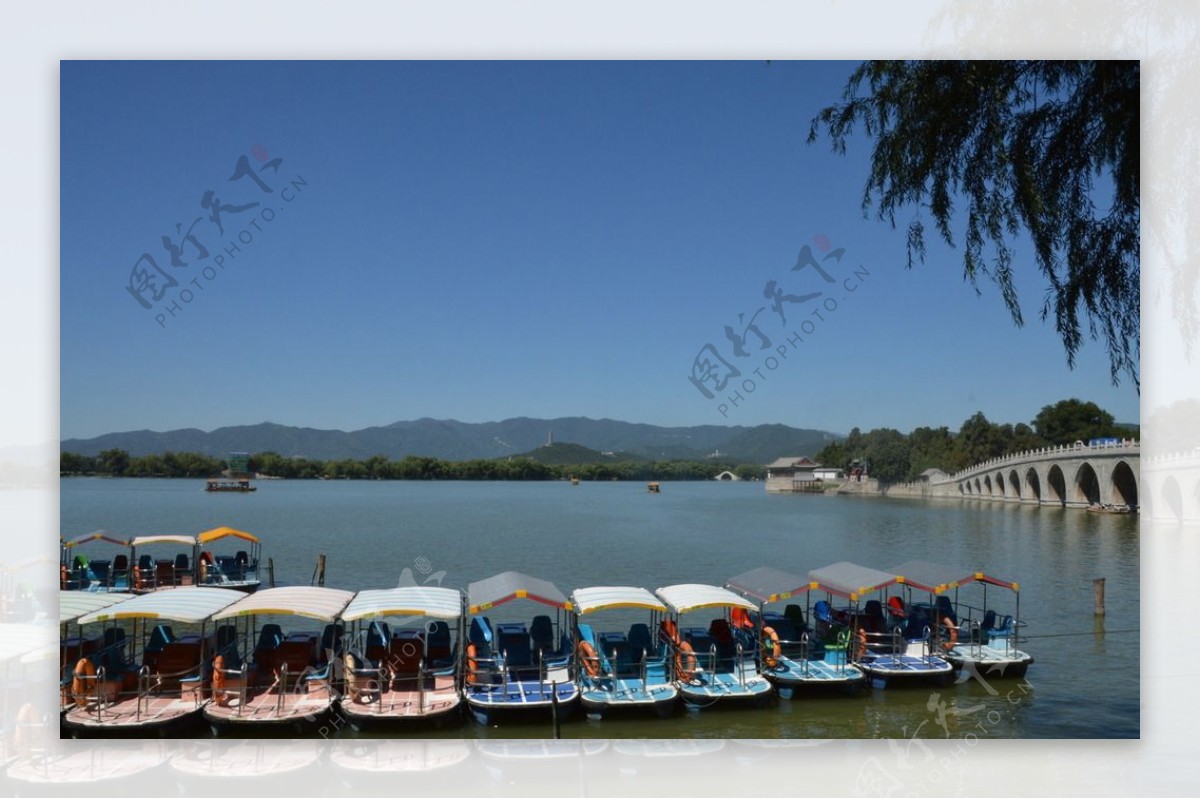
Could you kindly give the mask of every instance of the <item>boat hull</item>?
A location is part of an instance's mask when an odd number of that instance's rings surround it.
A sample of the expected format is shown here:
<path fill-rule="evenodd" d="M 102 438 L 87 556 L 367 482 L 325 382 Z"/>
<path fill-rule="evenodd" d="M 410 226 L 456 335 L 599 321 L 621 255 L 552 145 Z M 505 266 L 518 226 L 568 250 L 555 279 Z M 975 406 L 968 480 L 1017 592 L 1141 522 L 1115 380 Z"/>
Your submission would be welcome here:
<path fill-rule="evenodd" d="M 339 711 L 356 730 L 389 726 L 418 726 L 424 724 L 435 726 L 444 726 L 461 717 L 462 700 L 452 676 L 438 677 L 438 682 L 424 691 L 391 689 L 383 692 L 364 692 L 353 699 L 343 695 L 338 703 Z"/>
<path fill-rule="evenodd" d="M 903 687 L 937 687 L 949 684 L 955 678 L 955 670 L 949 662 L 939 657 L 901 654 L 897 655 L 873 655 L 856 661 L 855 665 L 863 672 L 874 687 L 880 688 Z"/>
<path fill-rule="evenodd" d="M 707 673 L 696 677 L 688 682 L 680 682 L 679 687 L 680 695 L 689 709 L 699 709 L 719 703 L 724 704 L 741 704 L 745 703 L 766 704 L 774 698 L 775 694 L 771 683 L 760 674 L 743 677 L 733 673 Z"/>
<path fill-rule="evenodd" d="M 952 665 L 956 671 L 971 669 L 986 679 L 1023 678 L 1034 659 L 1029 654 L 1019 650 L 988 646 L 969 645 L 955 647 L 944 656 Z"/>
<path fill-rule="evenodd" d="M 171 695 L 167 696 L 152 696 L 143 698 L 139 709 L 137 699 L 131 698 L 104 706 L 98 711 L 93 703 L 84 708 L 75 707 L 67 710 L 61 717 L 61 725 L 73 735 L 96 736 L 127 735 L 138 737 L 148 734 L 165 734 L 182 729 L 197 722 L 201 718 L 202 709 L 207 700 L 197 703 L 194 698 Z"/>
<path fill-rule="evenodd" d="M 679 694 L 678 689 L 672 684 L 650 685 L 648 691 L 641 679 L 603 679 L 581 685 L 580 697 L 581 705 L 589 715 L 602 717 L 615 714 L 637 714 L 652 713 L 660 717 L 670 716 L 677 709 Z"/>
<path fill-rule="evenodd" d="M 832 693 L 853 694 L 859 692 L 867 683 L 866 675 L 854 665 L 834 665 L 822 660 L 795 660 L 782 656 L 775 667 L 764 670 L 764 674 L 783 695 L 786 691 L 795 694 Z"/>
<path fill-rule="evenodd" d="M 579 698 L 579 688 L 572 682 L 557 683 L 557 691 L 552 691 L 552 684 L 535 681 L 511 681 L 504 685 L 484 686 L 468 686 L 465 698 L 469 712 L 478 723 L 488 725 L 505 720 L 529 719 L 534 720 L 552 718 L 556 712 L 561 722 L 574 710 Z"/>

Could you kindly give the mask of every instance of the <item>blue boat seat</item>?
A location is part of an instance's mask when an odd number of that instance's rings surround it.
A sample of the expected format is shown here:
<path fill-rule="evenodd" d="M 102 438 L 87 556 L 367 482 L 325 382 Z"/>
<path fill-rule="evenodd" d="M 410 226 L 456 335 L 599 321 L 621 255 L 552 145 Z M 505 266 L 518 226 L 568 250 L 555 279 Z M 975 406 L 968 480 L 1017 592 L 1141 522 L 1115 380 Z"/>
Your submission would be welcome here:
<path fill-rule="evenodd" d="M 925 637 L 927 628 L 933 628 L 933 620 L 930 606 L 926 604 L 915 604 L 910 607 L 906 622 L 904 634 L 908 640 L 917 640 Z"/>
<path fill-rule="evenodd" d="M 824 600 L 819 600 L 813 607 L 813 615 L 821 622 L 828 624 L 833 624 L 834 620 L 832 616 L 832 610 L 828 601 Z"/>
<path fill-rule="evenodd" d="M 432 667 L 444 666 L 453 663 L 453 655 L 450 629 L 446 621 L 435 621 L 427 630 L 427 654 Z"/>
<path fill-rule="evenodd" d="M 342 655 L 343 649 L 344 626 L 339 623 L 334 624 L 327 624 L 323 629 L 320 647 L 321 649 L 320 658 L 328 658 L 331 652 L 333 657 L 338 657 Z"/>
<path fill-rule="evenodd" d="M 106 559 L 104 560 L 92 560 L 89 565 L 94 578 L 103 585 L 107 585 L 109 582 L 111 561 Z"/>
<path fill-rule="evenodd" d="M 643 659 L 655 653 L 654 641 L 647 624 L 636 623 L 631 625 L 627 637 L 627 649 L 631 663 L 639 666 Z"/>
<path fill-rule="evenodd" d="M 478 647 L 486 647 L 490 650 L 490 646 L 493 640 L 493 635 L 489 621 L 486 617 L 472 617 L 468 633 L 468 642 Z"/>
<path fill-rule="evenodd" d="M 785 607 L 783 616 L 792 622 L 796 636 L 799 637 L 799 635 L 807 630 L 807 626 L 803 611 L 798 604 L 790 604 Z"/>
<path fill-rule="evenodd" d="M 273 623 L 263 624 L 263 626 L 260 631 L 258 641 L 255 647 L 256 660 L 259 653 L 267 653 L 275 651 L 283 641 L 284 639 L 280 625 Z"/>
<path fill-rule="evenodd" d="M 523 623 L 506 623 L 497 625 L 496 636 L 497 647 L 504 656 L 506 668 L 514 669 L 524 669 L 534 665 L 530 637 Z"/>
<path fill-rule="evenodd" d="M 367 659 L 375 663 L 381 663 L 387 656 L 388 648 L 391 637 L 389 625 L 385 622 L 374 619 L 369 625 L 367 630 L 366 643 L 364 654 Z"/>
<path fill-rule="evenodd" d="M 556 654 L 555 648 L 553 622 L 548 615 L 538 615 L 533 618 L 529 631 L 535 653 L 540 653 L 547 657 Z"/>
<path fill-rule="evenodd" d="M 112 627 L 105 630 L 103 638 L 102 651 L 99 665 L 103 665 L 109 678 L 125 670 L 126 666 L 124 658 L 124 646 L 126 639 L 125 631 L 118 627 Z"/>
<path fill-rule="evenodd" d="M 944 618 L 949 618 L 956 626 L 958 623 L 958 619 L 949 597 L 940 594 L 936 599 L 935 609 L 937 617 Z"/>
<path fill-rule="evenodd" d="M 881 633 L 886 632 L 887 628 L 885 617 L 883 615 L 882 604 L 879 600 L 869 600 L 864 604 L 863 611 L 860 617 L 860 626 L 869 633 Z"/>
<path fill-rule="evenodd" d="M 171 627 L 164 624 L 158 624 L 153 629 L 143 652 L 152 653 L 159 653 L 170 643 L 175 640 L 175 636 Z"/>

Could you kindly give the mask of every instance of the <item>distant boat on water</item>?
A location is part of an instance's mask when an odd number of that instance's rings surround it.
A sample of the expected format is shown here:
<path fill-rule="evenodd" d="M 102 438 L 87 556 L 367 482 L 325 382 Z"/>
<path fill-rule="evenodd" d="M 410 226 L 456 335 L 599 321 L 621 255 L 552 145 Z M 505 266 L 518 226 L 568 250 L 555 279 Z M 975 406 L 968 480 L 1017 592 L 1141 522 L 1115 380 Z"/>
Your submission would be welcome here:
<path fill-rule="evenodd" d="M 205 491 L 210 492 L 234 492 L 243 493 L 256 491 L 257 487 L 251 484 L 250 479 L 211 478 L 206 481 Z"/>

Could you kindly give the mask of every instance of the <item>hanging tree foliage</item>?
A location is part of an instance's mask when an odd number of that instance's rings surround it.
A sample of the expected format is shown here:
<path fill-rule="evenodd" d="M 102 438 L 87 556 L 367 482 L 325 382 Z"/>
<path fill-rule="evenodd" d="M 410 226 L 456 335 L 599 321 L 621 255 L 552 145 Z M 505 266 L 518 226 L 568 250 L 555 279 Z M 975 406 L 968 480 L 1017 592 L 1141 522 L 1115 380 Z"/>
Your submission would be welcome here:
<path fill-rule="evenodd" d="M 879 217 L 895 225 L 897 212 L 914 205 L 930 215 L 941 238 L 953 246 L 951 227 L 956 202 L 966 201 L 964 272 L 977 292 L 980 273 L 995 281 L 1017 326 L 1024 324 L 1013 280 L 1013 238 L 1024 229 L 1032 240 L 1036 263 L 1050 283 L 1041 318 L 1053 318 L 1072 368 L 1085 335 L 1106 340 L 1113 384 L 1125 374 L 1139 387 L 1139 64 L 1135 61 L 874 61 L 864 63 L 850 76 L 842 103 L 823 108 L 810 123 L 809 144 L 825 129 L 836 153 L 845 154 L 848 137 L 859 123 L 874 141 L 870 175 L 864 189 L 864 212 L 877 202 Z M 920 210 L 908 225 L 908 267 L 925 258 L 925 227 Z"/>

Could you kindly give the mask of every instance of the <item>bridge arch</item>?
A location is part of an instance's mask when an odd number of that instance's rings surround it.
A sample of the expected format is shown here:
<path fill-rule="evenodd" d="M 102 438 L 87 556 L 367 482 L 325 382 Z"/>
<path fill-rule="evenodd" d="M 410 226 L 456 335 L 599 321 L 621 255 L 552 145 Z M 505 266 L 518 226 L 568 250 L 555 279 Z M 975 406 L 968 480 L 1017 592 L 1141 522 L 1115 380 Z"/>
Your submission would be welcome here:
<path fill-rule="evenodd" d="M 1037 471 L 1034 467 L 1030 466 L 1026 471 L 1025 482 L 1033 499 L 1037 500 L 1039 504 L 1042 499 L 1042 494 L 1041 483 Z"/>
<path fill-rule="evenodd" d="M 1019 502 L 1022 498 L 1023 493 L 1019 474 L 1015 468 L 1009 472 L 1009 484 L 1012 488 L 1013 495 Z"/>
<path fill-rule="evenodd" d="M 997 494 L 1002 498 L 1007 498 L 1008 492 L 1003 472 L 997 472 L 995 484 L 997 489 Z"/>
<path fill-rule="evenodd" d="M 994 497 L 995 493 L 994 488 L 990 475 L 984 475 L 984 484 L 985 494 L 989 497 Z"/>
<path fill-rule="evenodd" d="M 1077 469 L 1075 475 L 1072 494 L 1070 498 L 1073 502 L 1088 505 L 1101 503 L 1100 483 L 1094 468 L 1088 462 L 1084 462 Z"/>
<path fill-rule="evenodd" d="M 1136 476 L 1127 462 L 1120 460 L 1113 469 L 1111 477 L 1111 502 L 1115 505 L 1127 505 L 1132 508 L 1139 504 L 1139 494 Z"/>
<path fill-rule="evenodd" d="M 1066 505 L 1066 481 L 1061 467 L 1054 463 L 1047 472 L 1047 496 L 1046 501 L 1050 504 Z"/>
<path fill-rule="evenodd" d="M 977 495 L 982 495 L 982 489 L 980 481 L 977 476 L 974 482 L 975 492 L 973 492 Z"/>

